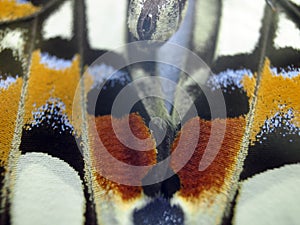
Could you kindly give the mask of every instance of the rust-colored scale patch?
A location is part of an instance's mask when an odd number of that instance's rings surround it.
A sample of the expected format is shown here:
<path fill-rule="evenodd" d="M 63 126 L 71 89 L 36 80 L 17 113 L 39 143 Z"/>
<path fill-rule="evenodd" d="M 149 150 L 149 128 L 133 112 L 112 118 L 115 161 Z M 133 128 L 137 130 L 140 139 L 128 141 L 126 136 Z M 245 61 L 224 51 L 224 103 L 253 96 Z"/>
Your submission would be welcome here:
<path fill-rule="evenodd" d="M 21 92 L 23 82 L 22 78 L 17 78 L 15 82 L 10 85 L 7 89 L 0 88 L 0 103 L 1 107 L 0 114 L 0 166 L 6 166 L 9 154 L 11 147 L 11 141 L 12 143 L 15 128 Z"/>
<path fill-rule="evenodd" d="M 26 3 L 17 3 L 16 1 L 12 0 L 0 0 L 0 22 L 3 21 L 13 20 L 28 16 L 33 15 L 31 14 L 35 13 L 40 10 L 40 7 L 36 7 L 31 4 L 30 2 Z"/>
<path fill-rule="evenodd" d="M 148 128 L 146 126 L 141 116 L 134 113 L 119 119 L 113 118 L 109 115 L 105 116 L 100 116 L 95 118 L 96 129 L 97 134 L 91 138 L 93 141 L 93 152 L 92 156 L 94 165 L 96 170 L 96 179 L 101 188 L 107 191 L 112 191 L 120 195 L 123 200 L 129 200 L 140 196 L 142 191 L 141 182 L 142 178 L 146 175 L 152 165 L 156 164 L 156 154 L 155 143 Z M 137 149 L 150 149 L 147 151 L 140 151 L 131 149 L 122 144 L 116 135 L 112 126 L 112 121 L 115 123 L 114 127 L 118 135 L 127 142 L 135 145 Z M 125 129 L 126 124 L 128 121 L 129 116 L 129 124 L 132 132 L 138 139 L 146 141 L 142 144 L 139 144 L 129 136 L 129 131 Z M 137 178 L 140 182 L 139 186 L 123 185 Z M 115 162 L 122 162 L 126 164 L 125 168 Z M 148 167 L 138 167 L 134 168 L 129 165 L 140 166 L 150 166 Z M 102 144 L 99 143 L 101 139 Z M 121 182 L 114 182 L 117 180 Z"/>
<path fill-rule="evenodd" d="M 193 201 L 197 199 L 204 191 L 208 191 L 216 193 L 221 192 L 226 178 L 232 174 L 236 164 L 237 158 L 241 145 L 245 127 L 245 120 L 242 116 L 238 118 L 222 119 L 214 120 L 217 127 L 223 127 L 226 123 L 226 130 L 222 144 L 215 158 L 209 166 L 203 171 L 199 171 L 199 163 L 202 158 L 207 146 L 210 136 L 210 135 L 222 135 L 218 129 L 212 134 L 211 131 L 211 121 L 205 121 L 198 118 L 193 118 L 184 125 L 178 136 L 175 140 L 172 149 L 173 153 L 183 132 L 185 137 L 192 136 L 196 127 L 197 123 L 200 123 L 200 133 L 195 151 L 190 159 L 181 170 L 177 173 L 180 179 L 181 187 L 179 194 L 180 195 Z M 176 172 L 176 165 L 180 164 L 180 157 L 172 157 L 171 162 L 171 166 Z M 182 149 L 188 149 L 189 147 L 190 140 L 182 140 Z"/>
<path fill-rule="evenodd" d="M 262 71 L 260 84 L 257 93 L 257 101 L 255 107 L 255 112 L 251 135 L 250 139 L 252 145 L 257 140 L 256 136 L 260 131 L 266 120 L 272 118 L 277 113 L 284 114 L 288 113 L 288 110 L 293 109 L 294 117 L 292 121 L 295 125 L 295 126 L 300 127 L 300 100 L 299 96 L 300 86 L 300 75 L 290 78 L 279 75 L 274 75 L 270 68 L 270 62 L 267 58 Z M 255 82 L 255 78 L 250 78 L 246 76 L 243 80 L 243 84 L 248 96 L 253 96 Z"/>
<path fill-rule="evenodd" d="M 79 101 L 79 97 L 75 98 L 76 88 L 80 87 L 79 86 L 80 77 L 79 56 L 75 56 L 70 67 L 58 70 L 59 69 L 53 69 L 42 63 L 41 64 L 41 59 L 40 50 L 33 51 L 32 57 L 28 85 L 28 91 L 26 96 L 25 105 L 25 113 L 24 120 L 25 124 L 30 124 L 32 120 L 32 112 L 37 109 L 44 105 L 50 98 L 55 99 L 62 101 L 65 105 L 65 112 L 74 127 L 76 132 L 80 133 L 81 127 L 80 129 L 81 124 L 80 120 L 81 118 L 79 109 L 73 111 L 73 104 L 74 100 Z M 78 90 L 77 94 L 81 92 Z"/>

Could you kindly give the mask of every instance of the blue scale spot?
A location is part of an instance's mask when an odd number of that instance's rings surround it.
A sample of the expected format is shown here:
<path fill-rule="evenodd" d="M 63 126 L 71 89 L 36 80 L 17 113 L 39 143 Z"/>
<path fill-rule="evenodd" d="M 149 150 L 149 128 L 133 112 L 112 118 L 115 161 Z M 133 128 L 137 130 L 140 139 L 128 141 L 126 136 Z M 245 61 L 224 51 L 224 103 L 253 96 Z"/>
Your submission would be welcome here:
<path fill-rule="evenodd" d="M 137 225 L 183 225 L 184 223 L 184 214 L 182 210 L 179 206 L 175 205 L 171 206 L 169 201 L 167 199 L 163 198 L 156 198 L 151 202 L 144 207 L 140 209 L 135 211 L 133 215 L 134 224 Z"/>

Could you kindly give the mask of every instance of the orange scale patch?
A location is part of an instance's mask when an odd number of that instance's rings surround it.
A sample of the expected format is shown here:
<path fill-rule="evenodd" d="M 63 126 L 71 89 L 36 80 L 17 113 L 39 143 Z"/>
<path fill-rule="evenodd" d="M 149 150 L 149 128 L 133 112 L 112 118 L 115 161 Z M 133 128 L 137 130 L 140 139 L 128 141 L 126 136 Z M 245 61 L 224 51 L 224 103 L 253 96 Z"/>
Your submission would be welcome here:
<path fill-rule="evenodd" d="M 297 94 L 300 90 L 300 75 L 290 78 L 284 77 L 280 75 L 274 75 L 270 68 L 270 62 L 267 58 L 262 71 L 260 83 L 257 92 L 257 101 L 256 101 L 254 118 L 250 140 L 253 145 L 257 138 L 256 136 L 260 131 L 266 120 L 271 118 L 277 113 L 286 114 L 288 110 L 292 109 L 294 114 L 293 123 L 298 127 L 300 127 L 300 99 L 298 94 Z M 256 84 L 255 78 L 250 78 L 245 76 L 243 80 L 243 84 L 248 96 L 253 96 L 254 92 L 255 82 Z"/>
<path fill-rule="evenodd" d="M 73 115 L 73 104 L 74 100 L 79 100 L 78 95 L 76 99 L 75 96 L 76 90 L 79 85 L 80 77 L 80 67 L 79 65 L 80 61 L 79 56 L 75 56 L 70 67 L 58 70 L 50 68 L 45 65 L 41 63 L 41 59 L 40 50 L 33 51 L 31 62 L 30 73 L 28 83 L 27 93 L 25 101 L 25 113 L 24 120 L 25 124 L 30 124 L 32 120 L 32 111 L 42 106 L 51 98 L 55 98 L 59 99 L 64 103 L 66 107 L 65 112 L 77 132 L 80 132 L 81 128 L 80 115 L 80 109 L 74 111 Z M 77 104 L 78 106 L 81 104 Z"/>
<path fill-rule="evenodd" d="M 17 78 L 15 82 L 10 85 L 7 89 L 0 89 L 0 103 L 1 107 L 0 114 L 0 166 L 6 166 L 9 154 L 11 149 L 11 145 L 14 135 L 17 116 L 19 104 L 23 82 L 22 78 Z"/>
<path fill-rule="evenodd" d="M 92 137 L 93 142 L 93 154 L 92 152 L 93 163 L 96 169 L 96 179 L 101 188 L 108 191 L 113 191 L 120 194 L 123 200 L 129 200 L 140 196 L 142 192 L 142 183 L 138 186 L 130 186 L 117 183 L 108 179 L 111 175 L 116 179 L 126 183 L 133 179 L 137 179 L 141 181 L 144 176 L 145 176 L 151 167 L 145 168 L 140 167 L 136 169 L 128 168 L 129 167 L 124 168 L 115 164 L 111 157 L 113 157 L 113 160 L 118 160 L 128 165 L 141 166 L 153 166 L 156 162 L 156 154 L 155 143 L 148 128 L 146 126 L 141 116 L 134 113 L 121 119 L 112 118 L 110 115 L 96 117 L 95 120 L 97 136 Z M 133 144 L 138 149 L 150 149 L 147 151 L 140 151 L 131 149 L 121 143 L 119 139 L 116 135 L 112 126 L 113 121 L 116 133 L 122 137 L 127 143 Z M 128 135 L 130 132 L 124 128 L 127 124 L 128 118 L 131 131 L 134 136 L 141 140 L 145 140 L 143 144 L 139 144 Z M 101 140 L 102 145 L 98 143 L 99 139 Z M 100 174 L 106 174 L 107 176 L 103 176 Z M 149 139 L 146 142 L 145 139 Z"/>
<path fill-rule="evenodd" d="M 12 0 L 1 0 L 0 3 L 0 21 L 6 21 L 18 19 L 20 18 L 29 16 L 39 11 L 40 9 L 40 7 L 36 7 L 29 2 L 27 3 L 17 3 L 16 1 Z"/>
<path fill-rule="evenodd" d="M 223 141 L 221 147 L 212 163 L 203 171 L 199 171 L 199 165 L 207 146 L 210 136 L 210 135 L 222 135 L 217 128 L 216 133 L 212 134 L 211 133 L 211 121 L 205 121 L 198 118 L 193 118 L 184 125 L 178 136 L 175 140 L 172 151 L 177 147 L 182 132 L 186 132 L 187 136 L 192 136 L 197 122 L 200 124 L 200 134 L 197 146 L 191 158 L 181 170 L 177 173 L 180 179 L 181 184 L 181 188 L 179 192 L 180 196 L 190 199 L 192 201 L 198 198 L 205 191 L 221 192 L 226 180 L 231 176 L 236 165 L 237 159 L 240 149 L 245 128 L 245 120 L 242 116 L 238 118 L 228 119 L 219 119 L 215 120 L 217 127 L 223 127 L 226 122 L 226 129 Z M 176 157 L 175 160 L 172 156 L 171 161 L 171 167 L 176 171 L 176 167 L 179 163 L 180 157 Z M 189 148 L 189 141 L 183 141 L 183 149 Z"/>

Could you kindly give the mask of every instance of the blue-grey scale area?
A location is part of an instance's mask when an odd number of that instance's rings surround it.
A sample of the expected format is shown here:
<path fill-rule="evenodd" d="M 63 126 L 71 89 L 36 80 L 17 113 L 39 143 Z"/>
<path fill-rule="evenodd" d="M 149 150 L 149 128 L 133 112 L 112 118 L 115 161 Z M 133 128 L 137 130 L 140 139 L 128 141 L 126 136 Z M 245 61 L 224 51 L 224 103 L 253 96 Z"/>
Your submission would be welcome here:
<path fill-rule="evenodd" d="M 157 198 L 155 199 L 144 207 L 140 209 L 135 211 L 133 215 L 134 224 L 137 225 L 184 225 L 184 214 L 181 208 L 177 205 L 171 206 L 170 202 L 166 199 L 161 197 L 162 198 Z"/>

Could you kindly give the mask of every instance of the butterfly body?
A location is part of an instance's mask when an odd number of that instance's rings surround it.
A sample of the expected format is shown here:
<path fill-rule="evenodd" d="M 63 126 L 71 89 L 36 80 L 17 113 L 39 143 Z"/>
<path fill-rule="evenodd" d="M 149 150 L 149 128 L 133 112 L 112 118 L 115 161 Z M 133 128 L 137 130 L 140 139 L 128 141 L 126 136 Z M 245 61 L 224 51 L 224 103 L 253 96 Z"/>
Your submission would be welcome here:
<path fill-rule="evenodd" d="M 176 32 L 180 25 L 182 18 L 182 13 L 187 0 L 173 0 L 169 1 L 165 0 L 145 0 L 143 1 L 135 0 L 130 1 L 128 16 L 128 26 L 130 32 L 136 40 L 158 40 L 163 41 L 167 40 Z"/>

